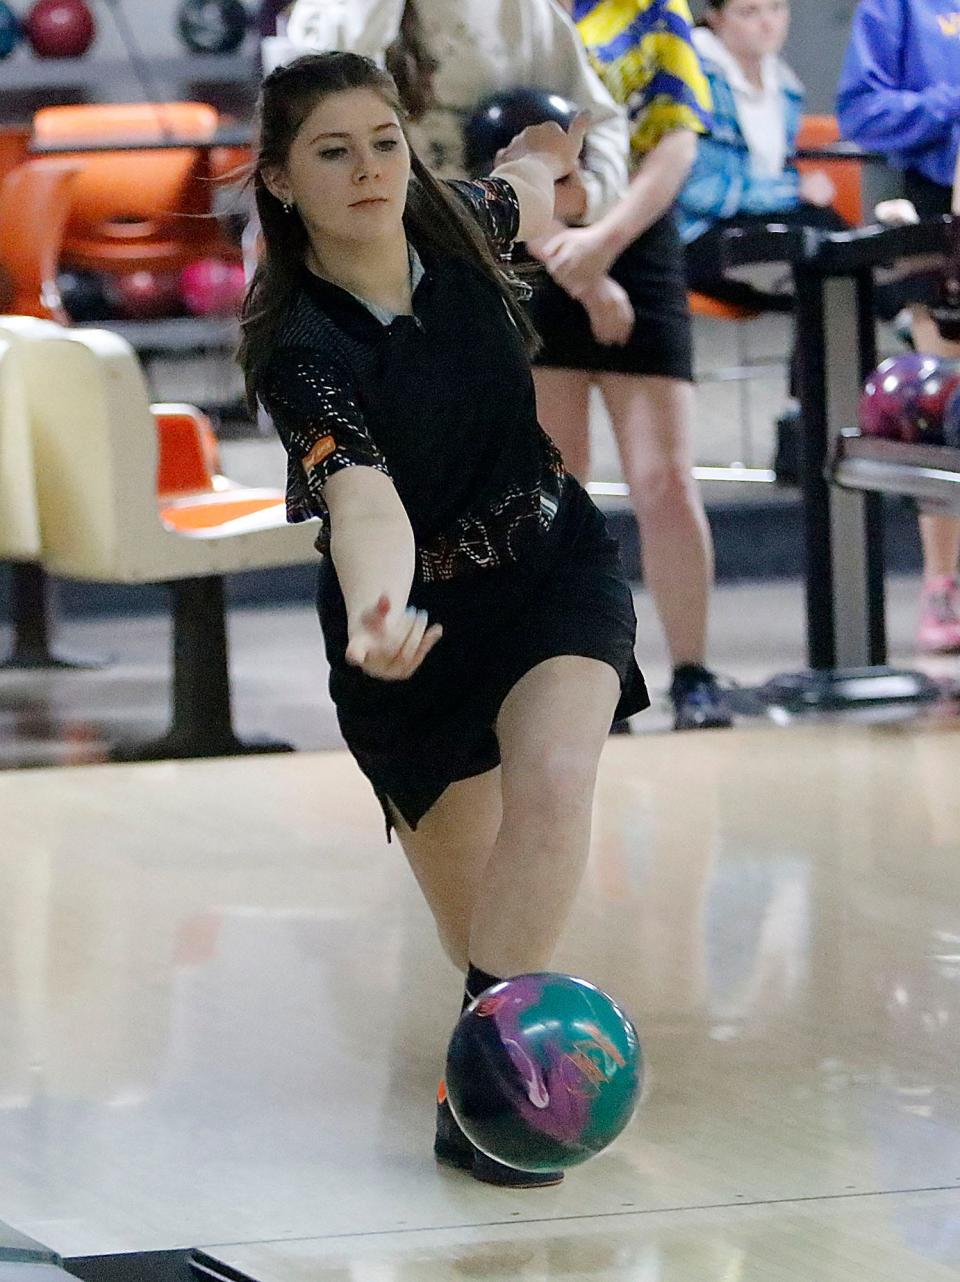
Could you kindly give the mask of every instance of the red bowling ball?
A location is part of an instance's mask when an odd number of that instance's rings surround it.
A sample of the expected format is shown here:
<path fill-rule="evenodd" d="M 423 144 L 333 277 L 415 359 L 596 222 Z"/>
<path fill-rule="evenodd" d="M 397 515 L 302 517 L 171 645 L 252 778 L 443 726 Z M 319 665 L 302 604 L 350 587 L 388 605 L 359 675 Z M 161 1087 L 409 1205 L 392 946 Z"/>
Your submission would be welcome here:
<path fill-rule="evenodd" d="M 93 41 L 96 33 L 94 19 L 84 0 L 37 0 L 26 17 L 24 28 L 35 55 L 42 58 L 68 58 L 79 57 L 86 53 Z"/>
<path fill-rule="evenodd" d="M 158 273 L 150 271 L 134 271 L 118 278 L 115 287 L 117 308 L 122 316 L 132 319 L 154 319 L 182 314 L 183 308 L 179 279 L 177 273 Z"/>
<path fill-rule="evenodd" d="M 858 423 L 862 434 L 911 443 L 941 444 L 945 408 L 952 393 L 960 384 L 960 367 L 955 363 L 933 356 L 911 353 L 884 361 L 867 379 L 858 407 Z"/>
<path fill-rule="evenodd" d="M 245 276 L 242 266 L 218 259 L 208 258 L 189 264 L 180 275 L 180 288 L 183 301 L 189 311 L 194 315 L 203 316 L 236 314 L 245 290 Z"/>

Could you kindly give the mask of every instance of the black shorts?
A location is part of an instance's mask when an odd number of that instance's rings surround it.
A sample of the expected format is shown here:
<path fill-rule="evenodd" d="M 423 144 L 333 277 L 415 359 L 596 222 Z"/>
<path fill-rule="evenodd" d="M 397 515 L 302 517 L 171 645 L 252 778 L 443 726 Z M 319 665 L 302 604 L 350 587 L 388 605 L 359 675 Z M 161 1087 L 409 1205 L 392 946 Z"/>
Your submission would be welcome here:
<path fill-rule="evenodd" d="M 631 338 L 625 346 L 602 345 L 593 337 L 586 310 L 543 273 L 533 280 L 534 295 L 528 305 L 529 314 L 544 344 L 534 361 L 535 366 L 662 376 L 691 381 L 693 376 L 691 331 L 682 246 L 672 212 L 654 224 L 618 258 L 608 274 L 627 291 L 637 320 Z"/>
<path fill-rule="evenodd" d="M 557 517 L 532 554 L 518 564 L 446 582 L 413 586 L 411 602 L 444 627 L 444 635 L 411 679 L 401 682 L 381 682 L 344 663 L 346 619 L 342 595 L 329 559 L 321 567 L 318 607 L 330 669 L 330 689 L 346 743 L 382 803 L 389 833 L 392 821 L 388 801 L 413 829 L 451 783 L 486 772 L 500 764 L 500 751 L 493 726 L 505 697 L 527 671 L 551 657 L 577 655 L 605 661 L 616 670 L 622 689 L 616 717 L 626 717 L 649 706 L 647 691 L 634 655 L 636 621 L 631 592 L 620 566 L 617 543 L 607 533 L 605 519 L 576 480 L 567 477 Z"/>

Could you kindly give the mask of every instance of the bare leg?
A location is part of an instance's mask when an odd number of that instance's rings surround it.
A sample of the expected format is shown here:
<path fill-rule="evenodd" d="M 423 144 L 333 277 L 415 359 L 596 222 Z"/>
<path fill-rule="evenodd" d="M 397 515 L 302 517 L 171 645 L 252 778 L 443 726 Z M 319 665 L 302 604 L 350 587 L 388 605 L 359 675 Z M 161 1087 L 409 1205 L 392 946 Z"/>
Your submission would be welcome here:
<path fill-rule="evenodd" d="M 713 581 L 713 543 L 700 494 L 692 475 L 693 460 L 689 426 L 692 412 L 692 387 L 685 382 L 671 378 L 604 373 L 597 376 L 611 419 L 640 532 L 644 580 L 654 599 L 674 665 L 705 661 L 708 603 Z"/>
<path fill-rule="evenodd" d="M 490 974 L 507 975 L 545 968 L 550 959 L 580 881 L 588 853 L 596 770 L 619 694 L 619 680 L 610 665 L 583 657 L 563 656 L 546 661 L 524 675 L 504 701 L 497 725 L 502 757 L 502 768 L 450 786 L 413 832 L 399 819 L 396 829 L 414 874 L 433 913 L 444 949 L 457 967 L 465 972 L 468 959 Z"/>
<path fill-rule="evenodd" d="M 534 370 L 538 417 L 541 424 L 560 450 L 567 471 L 585 486 L 589 475 L 590 465 L 589 410 L 590 377 L 586 372 L 552 367 L 539 367 Z"/>
<path fill-rule="evenodd" d="M 444 951 L 456 967 L 463 973 L 467 971 L 471 921 L 478 885 L 489 860 L 500 828 L 502 813 L 500 768 L 450 785 L 413 832 L 394 811 L 397 834 L 415 877 L 433 915 Z"/>
<path fill-rule="evenodd" d="M 497 725 L 502 757 L 503 821 L 477 895 L 470 937 L 470 959 L 489 974 L 506 975 L 547 968 L 571 907 L 588 857 L 596 772 L 619 694 L 618 676 L 609 665 L 589 658 L 562 656 L 540 664 L 521 679 L 504 702 Z"/>

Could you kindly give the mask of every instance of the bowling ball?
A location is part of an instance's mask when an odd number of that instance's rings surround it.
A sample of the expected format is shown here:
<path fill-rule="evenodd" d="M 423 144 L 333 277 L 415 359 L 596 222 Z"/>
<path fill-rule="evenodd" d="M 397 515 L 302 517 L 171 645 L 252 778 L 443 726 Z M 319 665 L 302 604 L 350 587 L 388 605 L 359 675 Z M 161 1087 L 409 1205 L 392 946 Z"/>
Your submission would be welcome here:
<path fill-rule="evenodd" d="M 526 127 L 553 120 L 567 130 L 579 111 L 575 104 L 555 93 L 537 87 L 522 87 L 496 93 L 482 100 L 464 126 L 464 160 L 467 168 L 474 176 L 489 171 L 498 150 L 504 147 Z"/>
<path fill-rule="evenodd" d="M 24 25 L 27 37 L 36 56 L 43 58 L 69 58 L 82 56 L 88 50 L 94 39 L 96 31 L 94 19 L 84 0 L 37 0 L 27 15 Z"/>
<path fill-rule="evenodd" d="M 248 27 L 248 13 L 241 0 L 184 0 L 178 11 L 177 26 L 181 39 L 194 53 L 225 54 L 236 50 L 242 43 Z"/>
<path fill-rule="evenodd" d="M 179 276 L 175 273 L 158 273 L 144 270 L 128 273 L 118 278 L 114 286 L 117 310 L 120 315 L 132 319 L 150 319 L 180 315 L 184 311 Z"/>
<path fill-rule="evenodd" d="M 861 432 L 866 435 L 912 443 L 941 444 L 943 420 L 946 403 L 953 389 L 960 384 L 960 369 L 955 362 L 917 353 L 910 353 L 885 360 L 867 379 L 858 407 L 858 421 Z"/>
<path fill-rule="evenodd" d="M 109 320 L 115 315 L 113 299 L 105 278 L 97 273 L 79 270 L 62 272 L 57 277 L 57 284 L 63 305 L 71 320 L 78 322 Z"/>
<path fill-rule="evenodd" d="M 245 279 L 243 266 L 208 257 L 190 264 L 180 273 L 180 290 L 183 301 L 191 314 L 203 316 L 236 314 L 245 290 Z"/>
<path fill-rule="evenodd" d="M 19 20 L 14 12 L 7 4 L 0 0 L 0 61 L 10 56 L 17 46 L 23 34 L 22 28 Z"/>
<path fill-rule="evenodd" d="M 642 1057 L 635 1027 L 610 997 L 585 980 L 554 973 L 535 973 L 507 979 L 486 990 L 464 1011 L 450 1039 L 445 1076 L 449 1104 L 461 1129 L 477 1148 L 501 1163 L 524 1171 L 552 1171 L 581 1163 L 608 1146 L 631 1120 L 642 1084 Z"/>

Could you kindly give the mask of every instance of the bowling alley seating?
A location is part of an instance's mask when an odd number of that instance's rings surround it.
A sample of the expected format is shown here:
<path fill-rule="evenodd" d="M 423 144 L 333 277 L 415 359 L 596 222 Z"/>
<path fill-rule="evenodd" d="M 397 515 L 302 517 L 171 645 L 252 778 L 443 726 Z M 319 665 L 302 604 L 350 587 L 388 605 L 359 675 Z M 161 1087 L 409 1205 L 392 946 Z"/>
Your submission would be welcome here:
<path fill-rule="evenodd" d="M 0 181 L 0 271 L 3 277 L 2 312 L 66 321 L 56 285 L 59 250 L 70 209 L 70 195 L 79 170 L 72 161 L 50 158 L 29 160 L 10 170 Z"/>
<path fill-rule="evenodd" d="M 21 372 L 13 346 L 7 341 L 0 339 L 0 561 L 36 561 L 40 554 L 40 533 L 33 458 L 26 393 Z"/>
<path fill-rule="evenodd" d="M 289 745 L 239 742 L 232 728 L 227 652 L 223 576 L 227 573 L 313 562 L 315 530 L 309 525 L 287 526 L 282 491 L 236 485 L 218 473 L 215 443 L 203 416 L 189 406 L 151 406 L 140 365 L 131 347 L 117 334 L 95 329 L 62 329 L 54 336 L 30 337 L 19 343 L 33 433 L 43 566 L 49 573 L 70 579 L 119 584 L 167 584 L 173 599 L 173 673 L 172 718 L 168 733 L 155 743 L 114 752 L 118 759 L 208 756 L 283 749 Z M 0 318 L 0 338 L 25 334 L 20 318 Z"/>
<path fill-rule="evenodd" d="M 117 273 L 140 271 L 175 271 L 197 259 L 210 256 L 239 260 L 239 249 L 223 233 L 212 211 L 213 190 L 208 144 L 218 128 L 219 114 L 213 106 L 199 102 L 82 104 L 44 108 L 33 115 L 33 145 L 62 148 L 79 169 L 72 193 L 72 202 L 61 249 L 61 263 L 65 268 Z M 197 142 L 196 147 L 149 147 L 170 137 Z M 111 142 L 133 143 L 142 138 L 144 149 L 108 150 Z M 96 149 L 69 151 L 70 146 Z"/>
<path fill-rule="evenodd" d="M 815 170 L 825 172 L 832 181 L 836 190 L 833 206 L 836 211 L 851 227 L 863 225 L 863 193 L 862 189 L 863 171 L 860 161 L 844 159 L 798 158 L 796 164 L 800 172 Z M 796 144 L 798 150 L 824 148 L 841 140 L 839 126 L 835 117 L 828 115 L 805 115 L 802 121 Z"/>

